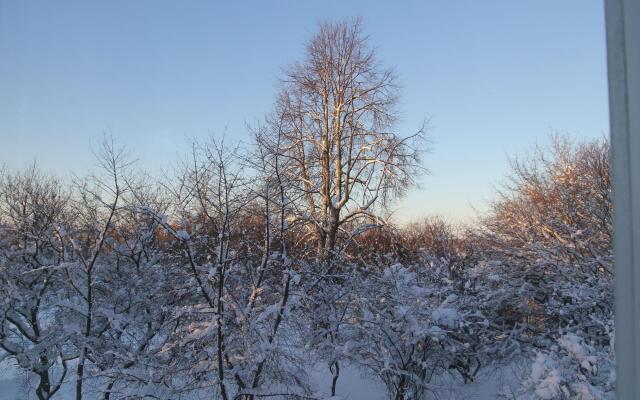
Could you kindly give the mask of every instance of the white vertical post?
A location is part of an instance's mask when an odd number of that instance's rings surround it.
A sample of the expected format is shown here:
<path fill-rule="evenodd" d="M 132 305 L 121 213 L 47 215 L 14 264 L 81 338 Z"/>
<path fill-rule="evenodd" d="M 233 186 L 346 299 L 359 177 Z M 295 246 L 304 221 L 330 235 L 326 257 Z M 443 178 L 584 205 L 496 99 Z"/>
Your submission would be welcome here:
<path fill-rule="evenodd" d="M 612 176 L 614 208 L 614 243 L 616 286 L 616 344 L 617 366 L 617 399 L 630 400 L 640 399 L 640 2 L 636 0 L 605 0 L 607 40 L 609 96 L 611 129 L 612 161 Z"/>

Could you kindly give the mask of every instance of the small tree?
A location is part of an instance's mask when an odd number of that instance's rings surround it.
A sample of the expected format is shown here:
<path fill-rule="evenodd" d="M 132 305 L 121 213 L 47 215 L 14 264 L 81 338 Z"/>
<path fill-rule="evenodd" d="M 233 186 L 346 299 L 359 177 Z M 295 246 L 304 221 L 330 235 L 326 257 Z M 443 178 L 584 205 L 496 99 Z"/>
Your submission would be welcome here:
<path fill-rule="evenodd" d="M 36 375 L 38 379 L 36 394 L 39 400 L 49 399 L 58 392 L 67 374 L 68 368 L 67 363 L 74 355 L 63 327 L 65 319 L 65 308 L 61 300 L 65 291 L 64 264 L 70 260 L 68 246 L 64 243 L 69 221 L 67 210 L 69 199 L 68 194 L 61 189 L 59 181 L 43 174 L 34 165 L 22 173 L 3 172 L 0 176 L 0 360 L 8 357 L 16 360 L 19 367 Z"/>
<path fill-rule="evenodd" d="M 109 269 L 108 256 L 104 254 L 105 245 L 109 239 L 113 239 L 113 225 L 121 211 L 122 199 L 127 190 L 124 179 L 125 169 L 131 164 L 123 150 L 116 148 L 112 139 L 105 138 L 97 157 L 100 167 L 100 173 L 79 181 L 76 185 L 71 204 L 74 221 L 73 227 L 65 237 L 70 246 L 73 250 L 76 268 L 68 267 L 68 282 L 78 300 L 78 315 L 81 322 L 80 333 L 77 337 L 76 344 L 78 348 L 78 361 L 76 369 L 76 400 L 82 400 L 87 365 L 95 360 L 92 354 L 92 347 L 97 344 L 99 338 L 104 331 L 98 328 L 96 313 L 100 306 L 101 295 L 99 291 L 100 283 L 97 277 L 101 270 Z"/>

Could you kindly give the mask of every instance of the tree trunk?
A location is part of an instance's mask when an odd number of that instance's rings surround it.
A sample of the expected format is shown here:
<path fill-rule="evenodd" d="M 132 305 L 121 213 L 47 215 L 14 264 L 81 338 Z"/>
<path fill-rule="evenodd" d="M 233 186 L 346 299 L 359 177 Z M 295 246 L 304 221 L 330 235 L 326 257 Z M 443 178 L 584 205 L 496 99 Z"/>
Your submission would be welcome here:
<path fill-rule="evenodd" d="M 86 342 L 91 334 L 92 314 L 93 305 L 92 274 L 92 267 L 87 270 L 87 314 L 84 335 L 84 340 L 76 373 L 77 376 L 76 381 L 76 400 L 82 400 L 82 396 L 84 372 L 84 366 L 87 354 L 87 346 Z"/>
<path fill-rule="evenodd" d="M 36 390 L 36 394 L 39 400 L 46 400 L 50 399 L 51 395 L 51 385 L 48 373 L 48 369 L 47 371 L 37 373 L 39 377 L 39 381 L 38 386 Z M 44 361 L 46 361 L 46 357 L 43 357 Z"/>
<path fill-rule="evenodd" d="M 340 373 L 339 361 L 334 361 L 330 366 L 330 370 L 332 374 L 331 396 L 336 396 L 336 391 L 337 383 Z"/>

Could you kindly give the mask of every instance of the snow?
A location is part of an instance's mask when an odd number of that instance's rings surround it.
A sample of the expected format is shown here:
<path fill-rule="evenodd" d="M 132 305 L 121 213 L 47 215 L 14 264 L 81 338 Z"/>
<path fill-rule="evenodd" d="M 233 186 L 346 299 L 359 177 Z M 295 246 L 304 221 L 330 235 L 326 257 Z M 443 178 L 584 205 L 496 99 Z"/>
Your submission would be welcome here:
<path fill-rule="evenodd" d="M 387 398 L 384 386 L 377 380 L 365 377 L 352 365 L 345 365 L 341 366 L 340 377 L 338 381 L 335 400 L 386 400 Z M 311 373 L 314 383 L 315 395 L 323 399 L 331 399 L 329 388 L 330 389 L 332 377 L 327 364 L 317 364 Z"/>
<path fill-rule="evenodd" d="M 459 313 L 455 309 L 447 307 L 439 307 L 432 312 L 431 316 L 432 320 L 436 323 L 444 326 L 451 329 L 455 329 L 457 326 L 461 318 Z"/>
<path fill-rule="evenodd" d="M 556 369 L 549 365 L 549 361 L 545 355 L 539 352 L 532 367 L 531 374 L 531 379 L 532 383 L 535 387 L 534 392 L 540 399 L 547 400 L 551 400 L 560 394 L 561 390 L 560 386 L 561 380 L 559 372 Z"/>
<path fill-rule="evenodd" d="M 318 399 L 327 400 L 384 400 L 388 399 L 383 385 L 379 380 L 367 377 L 353 365 L 346 364 L 341 366 L 341 372 L 337 387 L 337 395 L 332 398 L 329 392 L 332 377 L 326 364 L 316 364 L 309 373 L 313 381 L 314 394 Z M 443 381 L 433 385 L 441 399 L 451 399 L 493 400 L 498 398 L 505 388 L 517 385 L 513 369 L 514 367 L 510 365 L 488 374 L 476 382 L 464 385 L 459 382 Z M 8 366 L 0 370 L 0 400 L 36 400 L 33 388 L 33 380 L 29 381 L 17 374 L 15 368 Z M 62 400 L 74 397 L 74 382 L 71 378 L 64 384 L 60 393 L 54 397 Z M 194 396 L 192 397 L 180 397 L 184 400 L 198 400 L 203 396 Z M 91 400 L 97 400 L 98 396 L 92 396 L 88 393 L 87 398 Z M 583 400 L 590 399 L 586 396 Z"/>
<path fill-rule="evenodd" d="M 562 336 L 558 341 L 559 345 L 568 352 L 569 355 L 577 360 L 580 366 L 586 371 L 590 371 L 595 372 L 597 359 L 595 356 L 589 356 L 585 354 L 586 352 L 580 337 L 571 333 Z"/>

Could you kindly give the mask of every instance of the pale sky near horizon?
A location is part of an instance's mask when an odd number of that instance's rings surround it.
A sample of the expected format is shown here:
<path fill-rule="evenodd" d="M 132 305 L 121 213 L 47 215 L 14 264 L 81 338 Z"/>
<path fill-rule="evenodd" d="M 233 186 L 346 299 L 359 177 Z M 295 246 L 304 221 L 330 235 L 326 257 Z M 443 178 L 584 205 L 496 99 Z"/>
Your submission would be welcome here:
<path fill-rule="evenodd" d="M 421 188 L 414 189 L 398 206 L 397 219 L 407 222 L 432 213 L 459 221 L 469 220 L 475 207 L 481 210 L 508 171 L 507 155 L 522 153 L 537 143 L 543 143 L 551 131 L 567 133 L 581 140 L 608 135 L 608 116 L 603 2 L 591 0 L 489 1 L 330 1 L 314 2 L 274 1 L 180 2 L 158 1 L 0 1 L 0 162 L 19 169 L 36 160 L 44 168 L 63 176 L 84 172 L 95 165 L 91 151 L 107 131 L 140 159 L 140 165 L 152 171 L 171 164 L 188 149 L 190 139 L 223 134 L 248 139 L 244 123 L 258 121 L 272 107 L 281 68 L 303 57 L 305 42 L 314 34 L 319 21 L 360 16 L 383 65 L 395 68 L 403 87 L 399 131 L 412 132 L 427 118 L 433 150 L 424 160 L 432 175 L 421 177 Z"/>

